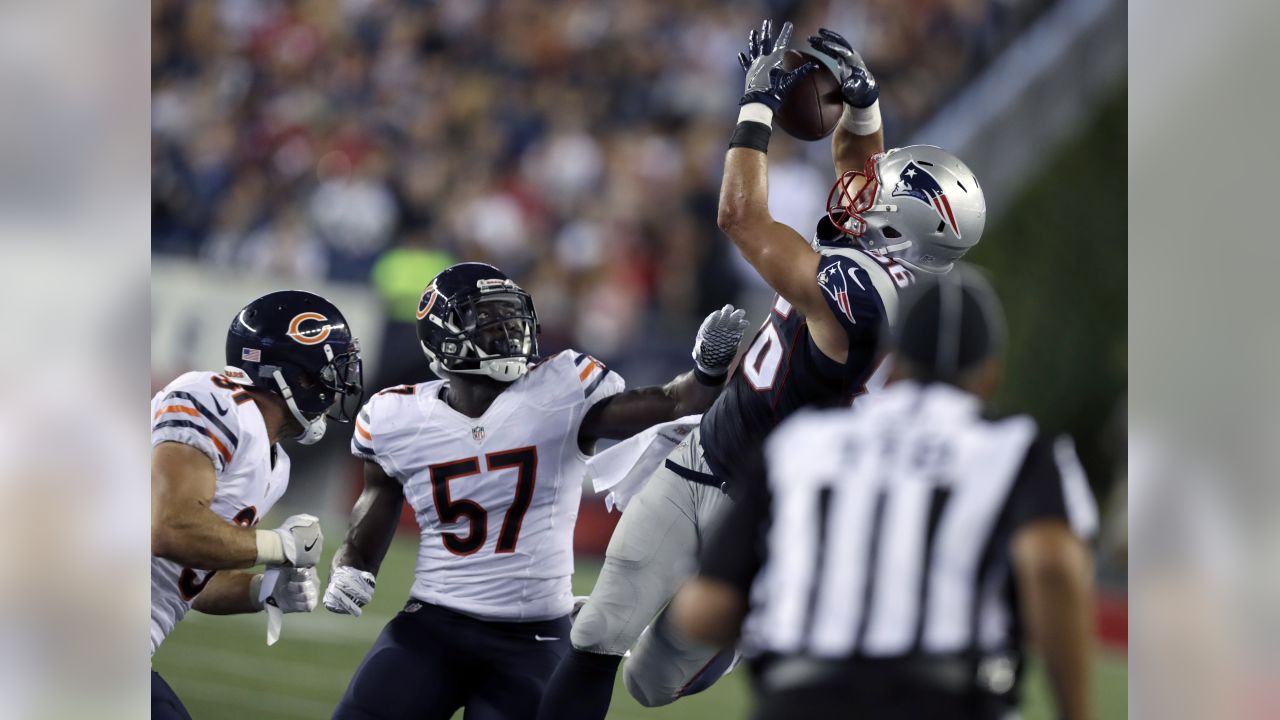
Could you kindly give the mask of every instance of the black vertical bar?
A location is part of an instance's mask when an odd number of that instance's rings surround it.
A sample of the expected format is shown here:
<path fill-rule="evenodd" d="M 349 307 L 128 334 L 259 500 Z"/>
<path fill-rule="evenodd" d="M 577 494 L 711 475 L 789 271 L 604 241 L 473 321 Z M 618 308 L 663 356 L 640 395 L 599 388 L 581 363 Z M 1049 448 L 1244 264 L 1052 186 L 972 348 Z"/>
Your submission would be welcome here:
<path fill-rule="evenodd" d="M 814 570 L 810 587 L 806 613 L 803 619 L 804 629 L 802 637 L 811 638 L 814 631 L 816 608 L 824 578 L 827 555 L 826 545 L 829 522 L 829 509 L 833 490 L 829 485 L 819 490 L 817 501 L 817 542 L 816 546 Z"/>
<path fill-rule="evenodd" d="M 877 492 L 870 530 L 870 540 L 864 565 L 865 573 L 862 591 L 862 612 L 856 633 L 853 654 L 860 654 L 873 608 L 873 590 L 878 572 L 878 564 L 880 541 L 882 533 L 883 518 L 888 500 L 888 493 L 883 489 Z"/>
<path fill-rule="evenodd" d="M 928 600 L 930 569 L 933 557 L 936 532 L 951 491 L 948 486 L 936 485 L 932 491 L 926 525 L 918 590 L 918 606 L 913 644 L 913 649 L 915 653 L 925 652 L 922 643 L 925 622 L 928 615 Z"/>

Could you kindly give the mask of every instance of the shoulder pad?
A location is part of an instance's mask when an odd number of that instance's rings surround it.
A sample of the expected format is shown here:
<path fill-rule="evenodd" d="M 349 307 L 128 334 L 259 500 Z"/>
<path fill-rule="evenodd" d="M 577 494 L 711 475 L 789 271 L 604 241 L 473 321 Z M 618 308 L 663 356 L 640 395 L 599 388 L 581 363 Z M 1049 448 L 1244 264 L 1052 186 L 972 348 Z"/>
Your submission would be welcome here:
<path fill-rule="evenodd" d="M 152 443 L 177 442 L 195 447 L 209 456 L 217 471 L 221 471 L 230 463 L 240 442 L 240 430 L 238 406 L 251 401 L 250 396 L 239 386 L 214 373 L 189 373 L 168 386 L 153 399 L 152 416 Z"/>

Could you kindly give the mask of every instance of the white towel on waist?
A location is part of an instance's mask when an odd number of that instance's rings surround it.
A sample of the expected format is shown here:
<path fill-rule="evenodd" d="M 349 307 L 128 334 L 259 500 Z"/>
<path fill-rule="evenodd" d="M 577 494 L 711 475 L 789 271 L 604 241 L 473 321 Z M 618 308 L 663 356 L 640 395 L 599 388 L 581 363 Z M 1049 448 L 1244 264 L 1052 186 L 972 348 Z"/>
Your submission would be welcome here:
<path fill-rule="evenodd" d="M 611 510 L 615 507 L 624 512 L 626 504 L 644 487 L 646 481 L 678 444 L 700 423 L 701 415 L 689 415 L 670 422 L 655 425 L 613 446 L 590 458 L 587 463 L 587 473 L 592 482 L 594 492 L 612 491 L 605 498 L 606 507 Z"/>

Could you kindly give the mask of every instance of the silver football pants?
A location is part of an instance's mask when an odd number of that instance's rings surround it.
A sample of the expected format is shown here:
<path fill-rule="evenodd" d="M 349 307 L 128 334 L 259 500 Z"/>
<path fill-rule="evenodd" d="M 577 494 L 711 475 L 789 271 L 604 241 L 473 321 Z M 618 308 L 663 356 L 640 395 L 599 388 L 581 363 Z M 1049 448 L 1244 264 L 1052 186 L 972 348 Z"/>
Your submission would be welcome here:
<path fill-rule="evenodd" d="M 703 542 L 727 509 L 730 499 L 720 488 L 686 479 L 662 464 L 628 505 L 609 542 L 602 571 L 591 595 L 574 622 L 570 639 L 575 649 L 619 656 L 632 649 L 624 668 L 624 682 L 635 700 L 648 707 L 674 702 L 717 652 L 673 636 L 657 641 L 654 633 L 643 631 L 667 605 L 681 584 L 696 571 L 698 554 Z M 695 430 L 669 454 L 668 461 L 704 474 L 710 472 L 703 458 L 699 432 Z"/>

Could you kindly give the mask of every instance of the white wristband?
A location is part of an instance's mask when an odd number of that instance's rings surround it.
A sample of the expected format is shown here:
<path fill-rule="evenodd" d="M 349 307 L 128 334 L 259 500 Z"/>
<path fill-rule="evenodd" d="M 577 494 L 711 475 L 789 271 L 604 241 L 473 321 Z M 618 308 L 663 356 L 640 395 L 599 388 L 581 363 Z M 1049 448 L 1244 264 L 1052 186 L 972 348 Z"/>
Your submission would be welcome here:
<path fill-rule="evenodd" d="M 772 129 L 774 113 L 768 106 L 762 103 L 754 102 L 741 106 L 738 118 L 739 123 L 746 121 L 752 121 L 760 123 Z"/>
<path fill-rule="evenodd" d="M 251 606 L 258 610 L 263 610 L 264 604 L 260 598 L 261 585 L 264 577 L 262 573 L 253 575 L 250 582 L 249 593 Z"/>
<path fill-rule="evenodd" d="M 278 534 L 274 531 L 266 530 L 256 530 L 256 536 L 257 550 L 258 554 L 255 564 L 278 565 L 282 564 L 286 561 L 282 541 Z"/>
<path fill-rule="evenodd" d="M 878 99 L 866 108 L 856 108 L 846 103 L 839 122 L 840 127 L 856 135 L 864 136 L 873 134 L 882 128 L 882 124 Z"/>

